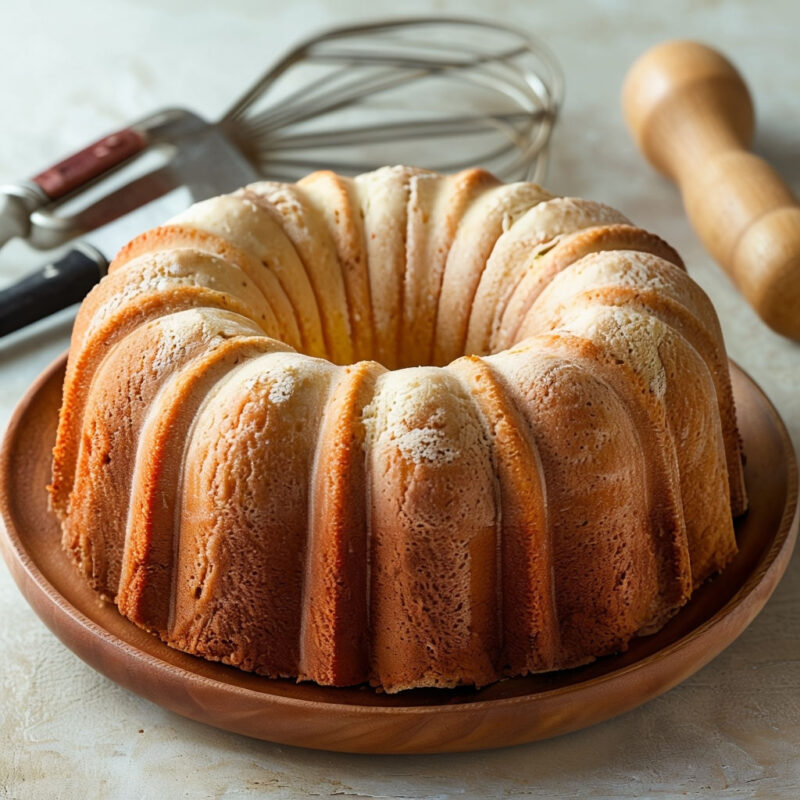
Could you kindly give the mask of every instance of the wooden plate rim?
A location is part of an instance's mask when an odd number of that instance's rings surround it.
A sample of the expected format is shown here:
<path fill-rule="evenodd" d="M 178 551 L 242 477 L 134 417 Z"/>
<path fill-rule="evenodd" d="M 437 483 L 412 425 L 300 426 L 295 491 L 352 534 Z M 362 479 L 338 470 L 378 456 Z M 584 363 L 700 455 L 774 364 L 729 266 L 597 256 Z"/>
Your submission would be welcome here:
<path fill-rule="evenodd" d="M 312 700 L 269 694 L 208 677 L 164 661 L 137 648 L 94 622 L 64 598 L 44 576 L 25 548 L 10 511 L 9 485 L 11 481 L 10 453 L 20 425 L 42 389 L 57 371 L 63 368 L 67 356 L 63 353 L 40 374 L 17 405 L 9 421 L 0 450 L 0 512 L 5 525 L 0 527 L 0 547 L 16 582 L 22 588 L 13 568 L 12 559 L 24 570 L 40 592 L 73 621 L 110 646 L 122 650 L 130 657 L 168 675 L 178 675 L 190 682 L 242 697 L 267 698 L 276 704 L 306 709 L 320 709 L 372 716 L 407 714 L 428 715 L 471 713 L 490 707 L 495 708 L 570 694 L 624 678 L 632 673 L 645 669 L 652 663 L 685 648 L 731 614 L 762 581 L 785 548 L 793 548 L 800 519 L 798 512 L 798 467 L 791 439 L 781 417 L 762 389 L 741 367 L 731 360 L 732 369 L 739 372 L 766 407 L 780 439 L 787 470 L 787 496 L 780 522 L 771 543 L 742 585 L 715 614 L 670 644 L 624 667 L 566 686 L 496 699 L 435 704 L 382 706 Z M 789 560 L 787 556 L 778 575 L 774 576 L 776 586 Z"/>

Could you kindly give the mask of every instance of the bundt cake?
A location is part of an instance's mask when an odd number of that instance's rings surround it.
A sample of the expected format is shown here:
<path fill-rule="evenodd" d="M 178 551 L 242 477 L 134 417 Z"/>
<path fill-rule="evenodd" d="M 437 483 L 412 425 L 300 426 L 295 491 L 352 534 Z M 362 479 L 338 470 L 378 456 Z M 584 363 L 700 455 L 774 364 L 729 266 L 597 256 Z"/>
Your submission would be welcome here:
<path fill-rule="evenodd" d="M 294 184 L 264 182 L 200 203 L 127 245 L 80 308 L 72 338 L 53 465 L 51 504 L 63 527 L 63 545 L 83 577 L 127 618 L 180 650 L 262 674 L 341 686 L 367 682 L 390 693 L 414 687 L 481 686 L 507 676 L 572 667 L 626 648 L 632 637 L 659 629 L 702 582 L 725 566 L 737 551 L 732 518 L 746 509 L 740 443 L 725 351 L 715 312 L 672 248 L 602 203 L 553 196 L 532 183 L 503 184 L 481 169 L 446 175 L 394 166 L 351 179 L 320 171 Z"/>

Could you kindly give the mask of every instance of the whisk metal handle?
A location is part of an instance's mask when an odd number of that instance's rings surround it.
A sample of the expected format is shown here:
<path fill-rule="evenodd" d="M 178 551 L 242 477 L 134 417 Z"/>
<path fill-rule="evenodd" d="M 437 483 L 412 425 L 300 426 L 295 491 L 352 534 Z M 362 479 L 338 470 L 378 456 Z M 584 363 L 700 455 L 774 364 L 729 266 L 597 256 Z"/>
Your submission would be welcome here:
<path fill-rule="evenodd" d="M 0 247 L 13 238 L 29 238 L 32 231 L 30 220 L 31 214 L 83 187 L 127 161 L 147 147 L 148 139 L 145 133 L 134 128 L 125 128 L 102 138 L 36 175 L 32 179 L 0 186 Z"/>

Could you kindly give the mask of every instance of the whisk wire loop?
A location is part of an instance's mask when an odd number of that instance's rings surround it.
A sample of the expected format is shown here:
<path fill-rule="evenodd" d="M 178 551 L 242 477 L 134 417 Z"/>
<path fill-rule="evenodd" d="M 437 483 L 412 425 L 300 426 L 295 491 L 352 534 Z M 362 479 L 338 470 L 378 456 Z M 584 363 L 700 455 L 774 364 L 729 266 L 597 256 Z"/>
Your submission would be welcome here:
<path fill-rule="evenodd" d="M 546 166 L 547 145 L 562 101 L 563 81 L 559 67 L 547 48 L 537 40 L 499 24 L 468 19 L 427 17 L 351 26 L 323 33 L 292 50 L 231 107 L 219 124 L 265 175 L 292 180 L 313 169 L 329 168 L 352 174 L 376 168 L 382 164 L 409 162 L 445 172 L 476 165 L 489 169 L 505 180 L 542 180 Z"/>

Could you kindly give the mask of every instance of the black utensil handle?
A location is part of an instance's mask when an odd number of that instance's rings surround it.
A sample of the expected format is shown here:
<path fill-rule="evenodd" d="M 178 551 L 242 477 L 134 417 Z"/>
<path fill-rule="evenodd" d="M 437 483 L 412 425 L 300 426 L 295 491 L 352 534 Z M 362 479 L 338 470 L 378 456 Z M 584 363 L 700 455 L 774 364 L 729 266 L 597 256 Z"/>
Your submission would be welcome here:
<path fill-rule="evenodd" d="M 88 245 L 82 243 L 57 260 L 49 263 L 39 270 L 16 283 L 0 291 L 0 338 L 71 305 L 80 302 L 107 271 L 107 262 L 100 252 Z"/>

